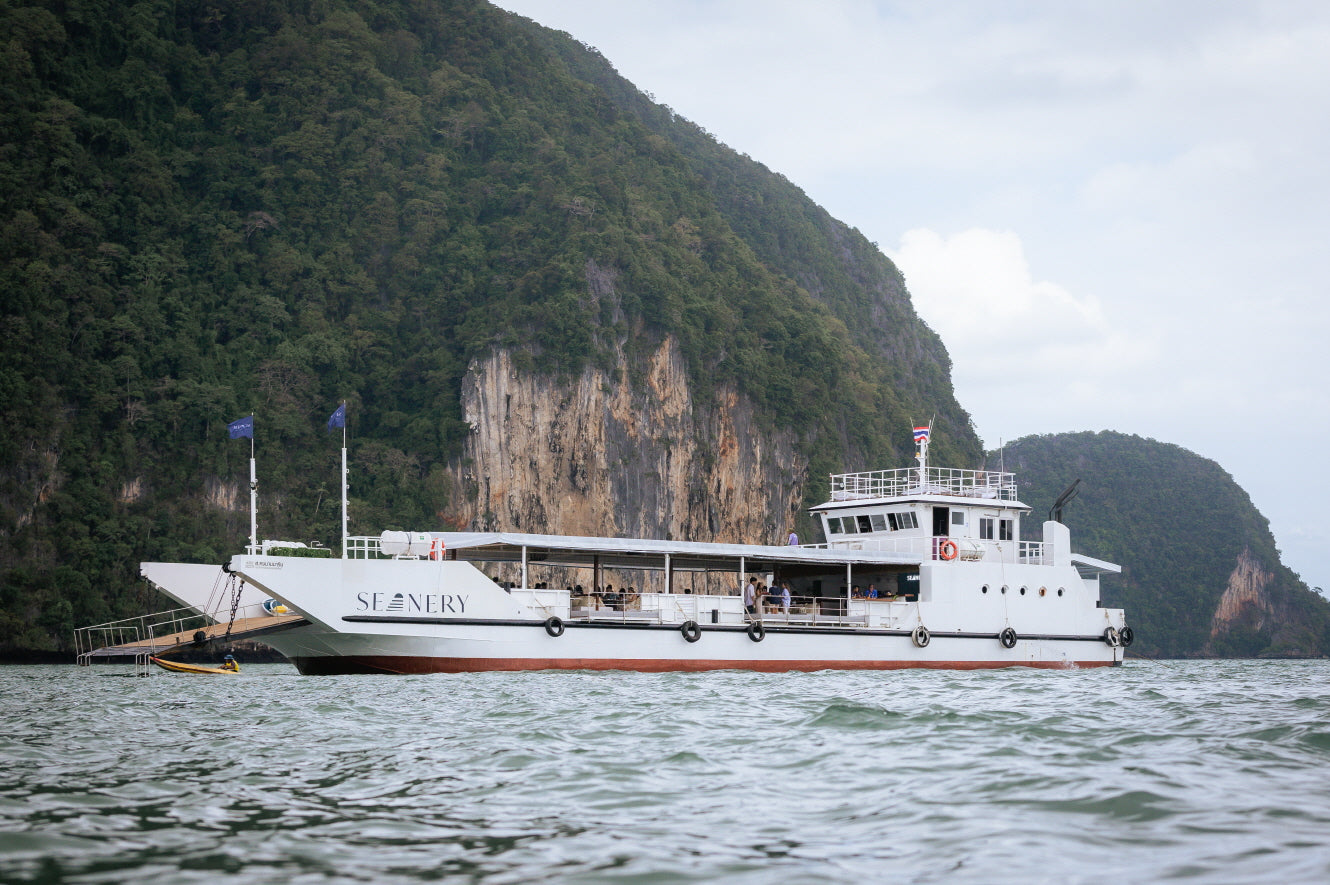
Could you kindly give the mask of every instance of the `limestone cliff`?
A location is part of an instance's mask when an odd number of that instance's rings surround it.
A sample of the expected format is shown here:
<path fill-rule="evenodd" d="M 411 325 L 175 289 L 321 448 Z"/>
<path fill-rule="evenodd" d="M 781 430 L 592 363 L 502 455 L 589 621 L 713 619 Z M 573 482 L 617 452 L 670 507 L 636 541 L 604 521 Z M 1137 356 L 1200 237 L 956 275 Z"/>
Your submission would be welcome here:
<path fill-rule="evenodd" d="M 1261 563 L 1254 557 L 1249 549 L 1244 549 L 1239 557 L 1214 614 L 1210 633 L 1211 639 L 1239 625 L 1257 631 L 1263 630 L 1275 612 L 1266 590 L 1274 575 L 1261 567 Z"/>
<path fill-rule="evenodd" d="M 750 543 L 780 543 L 798 507 L 807 473 L 806 461 L 796 453 L 794 432 L 756 425 L 754 408 L 728 384 L 721 384 L 703 407 L 697 403 L 676 341 L 668 336 L 649 356 L 645 370 L 633 372 L 621 350 L 614 373 L 590 367 L 571 380 L 516 369 L 510 352 L 501 349 L 471 364 L 462 385 L 463 413 L 472 428 L 461 457 L 449 467 L 457 491 L 445 516 L 457 528 Z"/>

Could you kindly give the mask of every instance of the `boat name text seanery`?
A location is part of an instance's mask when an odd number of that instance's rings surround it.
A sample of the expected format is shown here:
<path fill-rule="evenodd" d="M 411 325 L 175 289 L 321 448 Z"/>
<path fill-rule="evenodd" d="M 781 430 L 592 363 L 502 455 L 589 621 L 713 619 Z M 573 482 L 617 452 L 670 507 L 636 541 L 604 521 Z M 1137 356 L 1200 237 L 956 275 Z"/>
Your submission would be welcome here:
<path fill-rule="evenodd" d="M 425 594 L 405 593 L 361 592 L 356 595 L 358 611 L 440 614 L 449 613 L 464 614 L 468 596 L 457 594 Z"/>

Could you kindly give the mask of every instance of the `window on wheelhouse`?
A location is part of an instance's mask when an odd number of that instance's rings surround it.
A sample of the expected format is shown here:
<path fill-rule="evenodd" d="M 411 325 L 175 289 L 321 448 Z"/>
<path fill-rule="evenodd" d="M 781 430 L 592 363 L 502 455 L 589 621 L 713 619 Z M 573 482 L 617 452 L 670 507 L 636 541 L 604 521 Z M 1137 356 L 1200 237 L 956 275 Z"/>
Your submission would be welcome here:
<path fill-rule="evenodd" d="M 828 534 L 833 535 L 837 535 L 842 534 L 842 525 L 841 527 L 840 517 L 827 517 L 826 522 Z"/>
<path fill-rule="evenodd" d="M 985 517 L 979 519 L 979 536 L 981 540 L 994 540 L 994 525 L 995 521 L 993 518 Z"/>
<path fill-rule="evenodd" d="M 858 526 L 857 526 L 859 533 L 870 533 L 873 531 L 870 516 L 866 514 L 862 514 L 857 517 Z"/>
<path fill-rule="evenodd" d="M 892 531 L 900 531 L 912 529 L 916 529 L 918 526 L 916 513 L 910 511 L 904 512 L 893 512 L 887 514 L 889 524 Z"/>
<path fill-rule="evenodd" d="M 999 540 L 1006 541 L 1013 540 L 1014 535 L 1013 530 L 1013 520 L 1009 519 L 1000 519 L 999 526 L 1000 535 Z"/>

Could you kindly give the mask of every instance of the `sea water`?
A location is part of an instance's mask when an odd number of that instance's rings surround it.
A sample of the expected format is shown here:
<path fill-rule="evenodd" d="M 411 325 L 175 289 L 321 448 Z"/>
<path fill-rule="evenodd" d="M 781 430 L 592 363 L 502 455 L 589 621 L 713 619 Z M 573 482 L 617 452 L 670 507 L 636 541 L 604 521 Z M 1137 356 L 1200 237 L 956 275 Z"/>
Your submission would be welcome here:
<path fill-rule="evenodd" d="M 247 665 L 239 676 L 132 675 L 128 666 L 15 666 L 0 668 L 0 882 L 157 883 L 364 882 L 740 882 L 1330 882 L 1330 662 L 1134 662 L 1119 668 L 1061 671 L 638 674 L 626 672 L 495 673 L 466 675 L 301 677 L 289 665 Z"/>

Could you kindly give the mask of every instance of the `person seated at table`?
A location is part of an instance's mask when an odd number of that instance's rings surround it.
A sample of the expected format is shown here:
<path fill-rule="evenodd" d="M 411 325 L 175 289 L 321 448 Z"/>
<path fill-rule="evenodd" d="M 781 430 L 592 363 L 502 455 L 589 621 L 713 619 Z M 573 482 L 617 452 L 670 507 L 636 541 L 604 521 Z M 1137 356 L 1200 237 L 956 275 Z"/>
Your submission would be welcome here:
<path fill-rule="evenodd" d="M 879 593 L 874 583 L 870 583 L 866 598 L 873 599 L 879 598 Z"/>
<path fill-rule="evenodd" d="M 851 594 L 852 598 L 863 598 L 863 593 L 859 585 L 852 585 L 852 590 Z"/>

